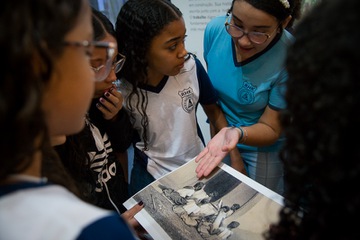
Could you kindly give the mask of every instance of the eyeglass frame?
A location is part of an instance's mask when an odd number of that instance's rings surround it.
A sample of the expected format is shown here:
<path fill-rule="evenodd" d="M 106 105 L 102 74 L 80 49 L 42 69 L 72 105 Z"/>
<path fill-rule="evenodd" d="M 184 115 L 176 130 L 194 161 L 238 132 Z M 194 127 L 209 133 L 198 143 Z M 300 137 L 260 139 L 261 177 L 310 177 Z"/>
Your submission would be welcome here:
<path fill-rule="evenodd" d="M 94 48 L 106 48 L 107 50 L 107 54 L 106 59 L 111 59 L 113 56 L 115 52 L 115 50 L 117 46 L 116 44 L 112 42 L 100 41 L 89 41 L 86 40 L 82 41 L 64 41 L 64 45 L 67 46 L 71 46 L 88 48 L 92 48 L 89 52 L 92 54 L 93 47 Z"/>
<path fill-rule="evenodd" d="M 116 55 L 121 57 L 121 58 L 115 62 L 111 62 L 113 63 L 110 65 L 112 70 L 114 70 L 116 74 L 117 73 L 121 70 L 126 60 L 126 56 L 120 53 L 119 53 Z M 104 64 L 103 64 L 98 67 L 92 67 L 91 65 L 91 69 L 96 73 L 97 73 L 103 68 L 108 66 L 108 64 L 106 63 Z"/>
<path fill-rule="evenodd" d="M 113 62 L 111 61 L 117 47 L 116 43 L 103 41 L 90 41 L 84 40 L 86 41 L 64 41 L 64 45 L 67 46 L 71 46 L 89 48 L 87 51 L 90 56 L 92 55 L 94 47 L 95 48 L 105 48 L 106 50 L 106 64 L 100 66 L 96 68 L 95 68 L 91 66 L 89 67 L 96 73 L 94 74 L 98 73 L 103 67 L 111 66 L 109 67 L 111 68 L 106 70 L 114 69 L 116 74 L 117 73 L 121 70 L 125 62 L 126 58 L 127 57 L 119 53 L 117 54 L 122 57 L 120 58 L 122 59 L 118 60 L 115 64 L 108 64 L 108 62 L 111 63 Z M 95 77 L 95 81 L 99 82 L 104 80 L 106 78 L 110 71 L 108 73 L 104 74 L 105 78 L 102 75 L 100 79 L 96 78 Z M 120 64 L 120 67 L 116 67 L 119 66 Z"/>
<path fill-rule="evenodd" d="M 252 31 L 248 32 L 246 32 L 241 28 L 237 26 L 234 24 L 230 23 L 231 19 L 231 14 L 226 18 L 225 23 L 225 27 L 226 31 L 230 36 L 239 40 L 245 36 L 249 39 L 249 41 L 255 44 L 259 44 L 257 45 L 263 44 L 271 37 L 274 32 L 279 28 L 280 24 L 275 28 L 271 34 L 259 32 Z M 266 38 L 263 42 L 259 43 L 260 42 L 255 42 L 251 39 L 251 35 L 249 38 L 249 34 L 251 34 L 266 36 Z M 239 31 L 243 33 L 243 35 L 239 37 L 231 35 L 228 29 L 230 27 L 232 27 Z M 229 20 L 230 18 L 230 22 Z"/>

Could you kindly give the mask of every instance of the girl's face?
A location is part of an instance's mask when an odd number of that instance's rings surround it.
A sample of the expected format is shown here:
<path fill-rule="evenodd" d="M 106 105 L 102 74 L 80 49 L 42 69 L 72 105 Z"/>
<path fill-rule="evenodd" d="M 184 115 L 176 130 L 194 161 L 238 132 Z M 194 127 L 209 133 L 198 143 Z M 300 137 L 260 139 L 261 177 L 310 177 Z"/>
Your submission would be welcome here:
<path fill-rule="evenodd" d="M 146 56 L 149 64 L 148 68 L 149 84 L 152 85 L 157 85 L 165 75 L 169 76 L 173 76 L 178 74 L 184 65 L 185 58 L 187 54 L 184 43 L 186 35 L 184 34 L 186 33 L 185 24 L 183 18 L 172 22 L 165 26 L 159 35 L 155 36 L 151 42 L 150 47 Z"/>
<path fill-rule="evenodd" d="M 270 43 L 274 39 L 276 35 L 280 30 L 279 27 L 279 23 L 275 17 L 265 12 L 255 8 L 247 2 L 243 1 L 235 1 L 234 4 L 230 22 L 232 24 L 243 30 L 245 33 L 254 32 L 266 33 L 269 37 L 264 43 L 258 44 L 252 42 L 246 34 L 243 37 L 239 38 L 232 37 L 236 48 L 237 61 L 241 62 L 264 50 Z"/>
<path fill-rule="evenodd" d="M 104 80 L 95 82 L 95 89 L 94 98 L 98 98 L 102 96 L 107 91 L 112 87 L 117 87 L 112 83 L 117 79 L 114 68 L 113 70 L 112 68 L 109 73 L 105 76 Z M 95 48 L 93 52 L 93 54 L 91 58 L 91 66 L 96 68 L 102 65 L 106 65 L 106 56 L 107 54 L 105 49 L 101 48 Z M 111 35 L 106 33 L 106 37 L 100 40 L 101 41 L 117 43 L 115 38 Z M 115 47 L 115 52 L 113 57 L 111 60 L 111 64 L 112 64 L 117 61 L 116 60 L 118 51 Z M 99 73 L 104 72 L 106 71 L 106 67 L 104 67 L 100 69 Z"/>
<path fill-rule="evenodd" d="M 78 46 L 69 45 L 64 47 L 63 54 L 56 60 L 51 80 L 45 91 L 44 97 L 43 108 L 46 115 L 46 119 L 48 126 L 50 137 L 56 136 L 73 134 L 79 132 L 84 126 L 84 117 L 90 105 L 94 90 L 94 73 L 90 66 L 89 60 L 91 48 L 80 45 Z M 71 43 L 77 42 L 90 41 L 93 39 L 93 32 L 91 18 L 91 10 L 86 0 L 82 11 L 79 15 L 79 19 L 76 25 L 65 37 L 64 41 Z"/>

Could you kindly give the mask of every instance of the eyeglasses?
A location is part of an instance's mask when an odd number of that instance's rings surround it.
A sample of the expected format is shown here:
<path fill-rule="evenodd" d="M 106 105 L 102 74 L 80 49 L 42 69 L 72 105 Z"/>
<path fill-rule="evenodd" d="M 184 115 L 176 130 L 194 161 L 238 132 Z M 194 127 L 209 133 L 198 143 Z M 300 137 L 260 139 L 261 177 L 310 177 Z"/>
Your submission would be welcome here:
<path fill-rule="evenodd" d="M 257 44 L 261 44 L 265 43 L 278 28 L 278 27 L 270 34 L 259 32 L 253 32 L 255 31 L 250 32 L 246 32 L 241 28 L 235 25 L 230 23 L 231 19 L 231 15 L 227 17 L 225 24 L 226 32 L 227 30 L 228 34 L 235 38 L 240 39 L 244 36 L 246 35 L 251 42 Z"/>
<path fill-rule="evenodd" d="M 108 59 L 105 63 L 97 67 L 91 67 L 95 74 L 96 81 L 102 81 L 109 75 L 111 70 L 114 70 L 115 73 L 118 73 L 122 68 L 125 62 L 126 58 L 127 57 L 123 55 L 119 53 L 118 52 L 115 62 L 112 61 L 112 59 Z"/>
<path fill-rule="evenodd" d="M 76 41 L 66 41 L 65 40 L 64 45 L 68 46 L 83 47 L 85 48 L 87 53 L 91 56 L 94 48 L 105 48 L 107 56 L 105 57 L 108 59 L 112 59 L 112 58 L 114 55 L 116 47 L 117 47 L 115 43 L 111 42 L 99 41 L 80 41 L 82 42 Z"/>
<path fill-rule="evenodd" d="M 117 46 L 116 44 L 112 42 L 98 41 L 84 41 L 80 42 L 72 41 L 65 41 L 64 44 L 68 46 L 83 47 L 86 49 L 87 54 L 91 56 L 93 52 L 94 48 L 102 48 L 106 50 L 106 53 L 105 64 L 102 65 L 98 67 L 92 67 L 91 65 L 91 69 L 94 70 L 95 74 L 95 80 L 98 81 L 103 81 L 109 74 L 111 70 L 114 70 L 116 74 L 117 73 L 121 70 L 125 62 L 126 58 L 125 56 L 119 53 L 117 56 L 117 60 L 116 62 L 112 62 L 113 57 Z"/>

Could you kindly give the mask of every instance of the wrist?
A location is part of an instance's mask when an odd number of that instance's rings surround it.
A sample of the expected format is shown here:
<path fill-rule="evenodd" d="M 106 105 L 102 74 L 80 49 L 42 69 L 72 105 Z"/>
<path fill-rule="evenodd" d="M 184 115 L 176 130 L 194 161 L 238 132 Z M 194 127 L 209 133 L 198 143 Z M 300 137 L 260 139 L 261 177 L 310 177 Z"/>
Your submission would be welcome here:
<path fill-rule="evenodd" d="M 236 130 L 239 134 L 239 140 L 238 138 L 239 143 L 240 141 L 243 137 L 244 133 L 242 128 L 240 126 L 240 128 L 235 126 L 231 126 L 231 128 Z"/>
<path fill-rule="evenodd" d="M 248 135 L 247 131 L 246 129 L 241 127 L 241 126 L 236 127 L 239 129 L 242 134 L 241 135 L 239 139 L 239 143 L 244 144 L 246 142 Z"/>

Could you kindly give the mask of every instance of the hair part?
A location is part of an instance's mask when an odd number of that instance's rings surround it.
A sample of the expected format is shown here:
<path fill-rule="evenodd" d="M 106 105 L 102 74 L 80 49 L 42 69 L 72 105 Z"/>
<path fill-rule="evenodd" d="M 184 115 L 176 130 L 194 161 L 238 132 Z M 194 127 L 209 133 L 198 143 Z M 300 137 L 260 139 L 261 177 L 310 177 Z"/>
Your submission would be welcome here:
<path fill-rule="evenodd" d="M 92 8 L 92 24 L 94 32 L 94 40 L 96 41 L 100 41 L 106 37 L 106 33 L 112 35 L 115 39 L 116 35 L 115 30 L 113 25 L 109 19 L 100 11 L 99 11 L 94 8 Z"/>

